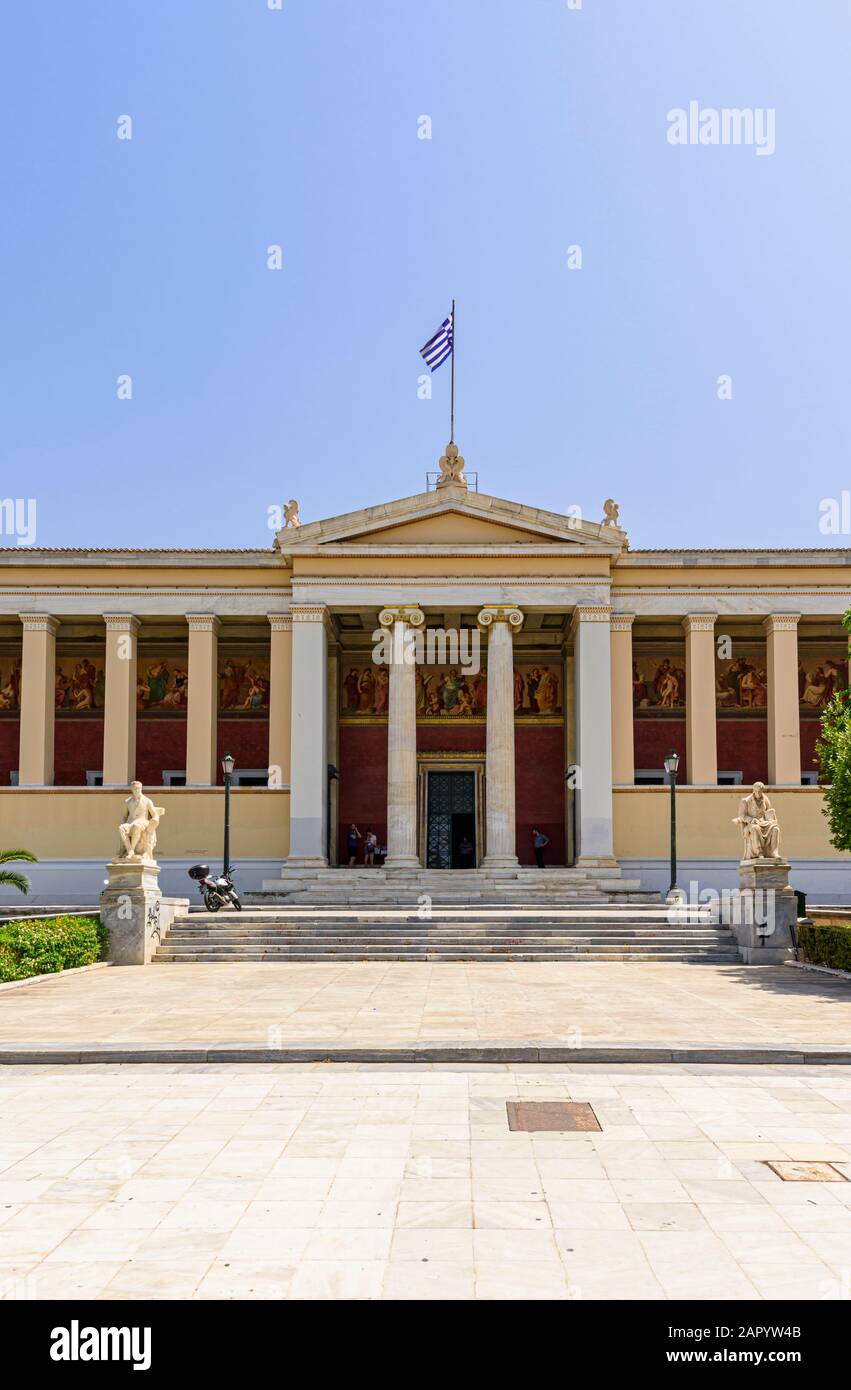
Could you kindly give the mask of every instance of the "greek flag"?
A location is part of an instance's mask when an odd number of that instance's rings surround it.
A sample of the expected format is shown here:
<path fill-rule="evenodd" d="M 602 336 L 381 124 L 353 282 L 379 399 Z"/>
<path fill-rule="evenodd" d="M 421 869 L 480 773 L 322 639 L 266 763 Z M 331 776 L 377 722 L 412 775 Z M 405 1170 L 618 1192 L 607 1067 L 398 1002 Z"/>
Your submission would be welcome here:
<path fill-rule="evenodd" d="M 432 372 L 442 365 L 453 352 L 453 322 L 454 316 L 451 312 L 437 331 L 420 350 L 422 356 Z"/>

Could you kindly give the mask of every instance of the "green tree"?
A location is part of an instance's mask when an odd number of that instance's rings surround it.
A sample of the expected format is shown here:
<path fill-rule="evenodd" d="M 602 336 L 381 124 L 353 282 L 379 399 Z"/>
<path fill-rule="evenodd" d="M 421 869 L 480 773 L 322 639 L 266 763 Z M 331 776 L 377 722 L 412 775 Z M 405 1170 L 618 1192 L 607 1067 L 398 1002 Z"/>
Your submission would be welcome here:
<path fill-rule="evenodd" d="M 820 736 L 815 749 L 820 768 L 820 779 L 824 784 L 825 806 L 823 812 L 829 821 L 831 842 L 838 850 L 851 851 L 851 698 L 851 691 L 847 688 L 836 693 L 822 714 Z M 851 610 L 847 610 L 842 621 L 847 631 L 851 632 Z"/>
<path fill-rule="evenodd" d="M 31 886 L 29 878 L 24 874 L 16 870 L 10 869 L 0 869 L 0 886 L 9 886 L 17 888 L 24 895 L 29 894 Z M 26 850 L 20 849 L 0 850 L 0 865 L 17 862 L 38 863 L 36 856 Z"/>

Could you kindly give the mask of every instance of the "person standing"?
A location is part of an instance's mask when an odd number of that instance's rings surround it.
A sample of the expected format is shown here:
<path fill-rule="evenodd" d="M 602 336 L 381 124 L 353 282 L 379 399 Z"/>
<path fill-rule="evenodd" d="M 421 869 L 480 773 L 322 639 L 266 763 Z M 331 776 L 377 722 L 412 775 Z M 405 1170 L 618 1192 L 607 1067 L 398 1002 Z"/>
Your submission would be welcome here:
<path fill-rule="evenodd" d="M 545 869 L 544 856 L 545 847 L 549 844 L 549 837 L 538 829 L 533 827 L 532 834 L 534 851 L 537 867 L 541 869 Z"/>
<path fill-rule="evenodd" d="M 347 851 L 349 858 L 348 863 L 350 867 L 355 866 L 356 862 L 358 847 L 358 842 L 362 837 L 355 823 L 351 823 L 347 835 Z"/>
<path fill-rule="evenodd" d="M 374 857 L 378 844 L 377 836 L 372 829 L 368 829 L 365 839 L 364 846 L 364 864 L 370 866 L 374 866 Z"/>

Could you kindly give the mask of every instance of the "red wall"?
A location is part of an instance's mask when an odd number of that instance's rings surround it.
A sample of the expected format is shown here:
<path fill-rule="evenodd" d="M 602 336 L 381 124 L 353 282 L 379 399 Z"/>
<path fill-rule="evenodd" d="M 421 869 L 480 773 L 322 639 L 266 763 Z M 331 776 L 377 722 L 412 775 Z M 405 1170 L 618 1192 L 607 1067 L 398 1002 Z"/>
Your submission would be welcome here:
<path fill-rule="evenodd" d="M 673 750 L 679 754 L 678 782 L 683 785 L 687 780 L 688 772 L 686 754 L 686 728 L 685 719 L 636 719 L 634 721 L 634 760 L 636 769 L 658 769 L 664 778 L 663 763 L 668 753 Z"/>
<path fill-rule="evenodd" d="M 750 784 L 758 780 L 768 782 L 767 733 L 767 719 L 720 719 L 716 721 L 718 770 L 742 770 L 743 784 Z"/>
<path fill-rule="evenodd" d="M 800 719 L 801 767 L 803 772 L 809 772 L 818 770 L 818 764 L 814 757 L 815 751 L 815 745 L 819 738 L 821 730 L 821 720 Z"/>
<path fill-rule="evenodd" d="M 565 863 L 564 782 L 564 726 L 517 725 L 516 730 L 516 788 L 517 852 L 522 864 L 535 863 L 530 832 L 535 825 L 550 837 L 547 860 L 553 864 Z M 371 827 L 383 845 L 386 841 L 387 759 L 387 725 L 341 725 L 339 733 L 338 853 L 341 864 L 347 862 L 345 836 L 349 825 L 353 820 L 363 835 Z M 417 725 L 417 752 L 461 754 L 485 751 L 485 725 L 456 723 L 444 725 Z M 363 860 L 361 845 L 357 861 Z"/>
<path fill-rule="evenodd" d="M 524 725 L 515 723 L 516 845 L 516 852 L 521 864 L 535 864 L 531 833 L 534 826 L 549 836 L 551 842 L 546 851 L 546 863 L 564 864 L 566 859 L 565 816 L 565 758 L 563 725 Z"/>
<path fill-rule="evenodd" d="M 381 845 L 386 844 L 387 770 L 387 725 L 341 725 L 339 730 L 338 835 L 338 862 L 347 864 L 346 833 L 352 821 L 364 836 L 368 828 L 374 830 Z M 364 846 L 360 842 L 357 862 L 362 862 Z"/>
<path fill-rule="evenodd" d="M 233 755 L 237 769 L 269 769 L 269 723 L 268 718 L 250 719 L 219 719 L 217 729 L 217 782 L 223 786 L 224 779 L 220 760 L 227 751 Z"/>
<path fill-rule="evenodd" d="M 136 776 L 146 786 L 162 786 L 162 774 L 165 769 L 181 770 L 186 766 L 186 718 L 150 719 L 138 718 L 136 729 Z"/>
<path fill-rule="evenodd" d="M 18 769 L 19 759 L 20 724 L 19 718 L 9 719 L 3 718 L 0 722 L 0 785 L 10 785 L 9 777 L 10 771 Z"/>
<path fill-rule="evenodd" d="M 86 771 L 103 771 L 103 742 L 104 722 L 102 718 L 75 718 L 63 717 L 57 714 L 55 721 L 54 754 L 55 786 L 86 786 Z"/>

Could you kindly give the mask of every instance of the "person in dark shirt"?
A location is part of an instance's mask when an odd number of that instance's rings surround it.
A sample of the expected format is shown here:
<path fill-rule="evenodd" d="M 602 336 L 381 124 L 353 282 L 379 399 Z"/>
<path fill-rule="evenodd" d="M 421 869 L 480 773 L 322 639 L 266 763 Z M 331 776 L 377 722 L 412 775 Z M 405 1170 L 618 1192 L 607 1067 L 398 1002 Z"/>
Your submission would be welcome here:
<path fill-rule="evenodd" d="M 549 837 L 534 827 L 532 833 L 534 851 L 537 867 L 541 869 L 545 868 L 544 859 L 544 852 L 545 848 L 549 843 Z"/>

